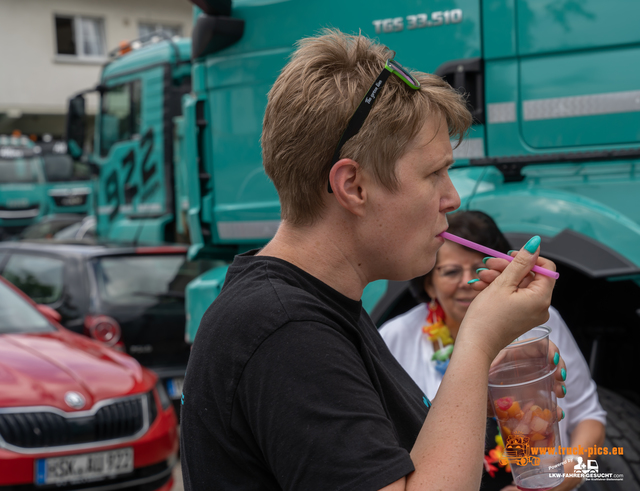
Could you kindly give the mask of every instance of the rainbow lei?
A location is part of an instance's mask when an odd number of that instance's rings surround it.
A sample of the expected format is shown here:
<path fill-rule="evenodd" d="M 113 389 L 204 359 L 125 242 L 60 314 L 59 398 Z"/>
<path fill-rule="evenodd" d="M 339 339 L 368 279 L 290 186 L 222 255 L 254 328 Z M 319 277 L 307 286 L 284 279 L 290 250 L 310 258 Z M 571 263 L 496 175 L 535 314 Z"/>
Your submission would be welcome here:
<path fill-rule="evenodd" d="M 435 364 L 436 370 L 443 375 L 447 369 L 453 349 L 454 341 L 447 326 L 444 323 L 444 312 L 441 306 L 436 300 L 432 300 L 428 307 L 429 311 L 426 320 L 427 324 L 423 326 L 422 331 L 429 336 L 430 341 L 438 345 L 439 349 L 435 351 L 431 359 Z"/>

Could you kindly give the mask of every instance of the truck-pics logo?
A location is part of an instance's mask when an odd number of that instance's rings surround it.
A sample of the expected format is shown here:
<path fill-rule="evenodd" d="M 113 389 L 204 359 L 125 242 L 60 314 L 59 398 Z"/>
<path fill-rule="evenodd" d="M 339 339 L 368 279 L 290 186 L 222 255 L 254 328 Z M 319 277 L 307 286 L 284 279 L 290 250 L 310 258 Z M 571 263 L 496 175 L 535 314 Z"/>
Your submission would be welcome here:
<path fill-rule="evenodd" d="M 508 464 L 513 465 L 518 465 L 523 466 L 528 464 L 535 465 L 540 465 L 540 458 L 535 456 L 531 455 L 531 450 L 529 437 L 514 433 L 507 438 L 504 455 L 500 459 L 500 464 L 504 466 Z"/>

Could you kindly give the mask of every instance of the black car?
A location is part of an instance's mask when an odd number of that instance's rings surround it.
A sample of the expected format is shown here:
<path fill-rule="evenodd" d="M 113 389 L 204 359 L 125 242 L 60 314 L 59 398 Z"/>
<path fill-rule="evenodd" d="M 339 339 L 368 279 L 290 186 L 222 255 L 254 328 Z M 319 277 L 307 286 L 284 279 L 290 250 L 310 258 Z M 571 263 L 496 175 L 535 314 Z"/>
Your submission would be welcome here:
<path fill-rule="evenodd" d="M 164 382 L 170 396 L 177 407 L 181 396 L 183 378 L 190 351 L 189 345 L 185 341 L 185 285 L 215 264 L 204 261 L 187 261 L 185 246 L 134 247 L 134 246 L 63 243 L 44 241 L 0 242 L 0 274 L 30 296 L 36 303 L 51 306 L 62 316 L 61 323 L 70 330 L 84 334 L 131 355 L 143 365 L 156 371 Z"/>

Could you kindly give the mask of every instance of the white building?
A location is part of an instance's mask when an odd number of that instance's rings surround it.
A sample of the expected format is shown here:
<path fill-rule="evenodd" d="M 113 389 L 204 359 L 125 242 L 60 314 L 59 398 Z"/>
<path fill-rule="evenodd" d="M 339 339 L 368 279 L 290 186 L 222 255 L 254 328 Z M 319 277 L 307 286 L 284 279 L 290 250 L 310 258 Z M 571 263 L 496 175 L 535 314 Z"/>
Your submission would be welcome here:
<path fill-rule="evenodd" d="M 133 40 L 150 32 L 161 29 L 171 34 L 191 36 L 192 6 L 187 0 L 0 0 L 0 135 L 18 129 L 27 134 L 51 133 L 55 137 L 64 137 L 67 100 L 73 94 L 97 85 L 102 65 L 109 59 L 108 53 L 119 47 L 120 42 Z M 95 113 L 97 99 L 88 97 L 88 114 Z"/>

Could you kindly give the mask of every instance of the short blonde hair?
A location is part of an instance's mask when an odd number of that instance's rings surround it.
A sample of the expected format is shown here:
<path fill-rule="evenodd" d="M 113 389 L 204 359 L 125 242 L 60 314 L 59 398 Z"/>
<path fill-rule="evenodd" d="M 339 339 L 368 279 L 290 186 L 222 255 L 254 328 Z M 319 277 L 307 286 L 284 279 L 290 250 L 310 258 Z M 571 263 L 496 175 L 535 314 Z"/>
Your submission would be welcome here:
<path fill-rule="evenodd" d="M 327 193 L 328 178 L 337 144 L 356 108 L 393 53 L 386 47 L 361 35 L 348 35 L 336 30 L 324 30 L 321 35 L 300 40 L 290 61 L 283 69 L 269 93 L 262 134 L 263 162 L 266 173 L 275 185 L 280 198 L 282 219 L 296 225 L 310 225 L 321 216 L 323 209 L 323 193 Z M 410 88 L 396 76 L 389 77 L 361 130 L 342 147 L 340 158 L 352 158 L 370 172 L 378 182 L 391 191 L 398 190 L 395 164 L 429 117 L 445 116 L 449 129 L 449 135 L 461 141 L 473 121 L 463 97 L 438 76 L 417 72 L 410 73 L 422 83 L 419 92 Z"/>

